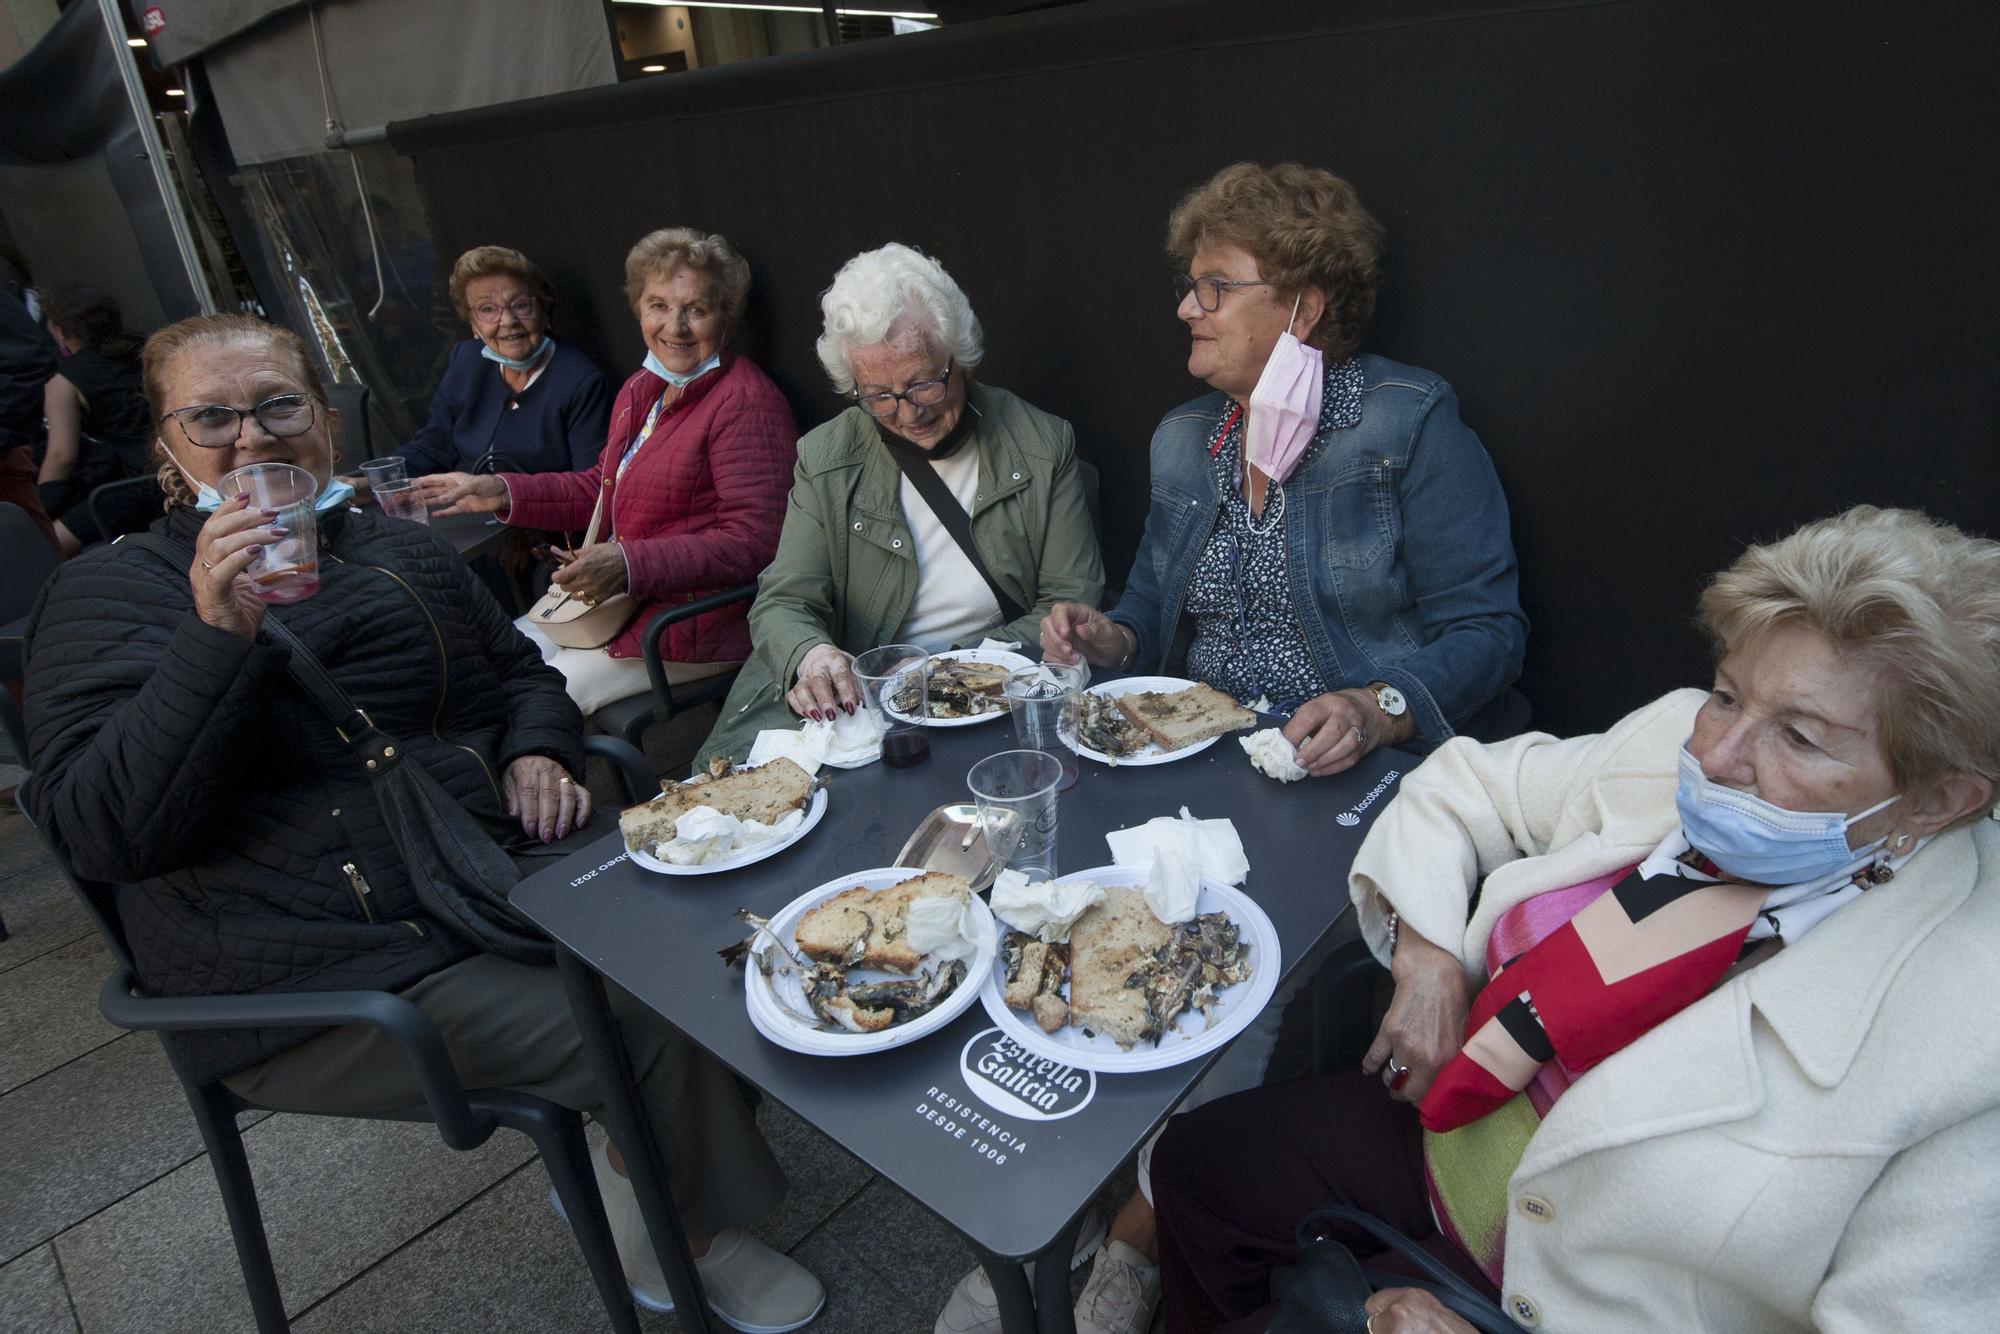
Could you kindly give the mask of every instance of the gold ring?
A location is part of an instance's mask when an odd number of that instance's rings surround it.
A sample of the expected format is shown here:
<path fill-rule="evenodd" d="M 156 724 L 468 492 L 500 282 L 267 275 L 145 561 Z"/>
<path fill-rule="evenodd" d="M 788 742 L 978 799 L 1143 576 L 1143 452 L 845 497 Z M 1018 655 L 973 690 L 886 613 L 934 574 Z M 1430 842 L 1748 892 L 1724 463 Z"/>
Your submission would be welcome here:
<path fill-rule="evenodd" d="M 1370 1314 L 1366 1319 L 1364 1327 L 1366 1334 L 1375 1334 L 1373 1323 L 1375 1316 Z"/>
<path fill-rule="evenodd" d="M 214 567 L 211 563 L 204 559 L 200 562 L 205 571 L 206 570 L 212 572 Z"/>
<path fill-rule="evenodd" d="M 572 786 L 573 782 L 572 778 L 566 775 L 559 777 L 559 784 L 565 786 Z"/>

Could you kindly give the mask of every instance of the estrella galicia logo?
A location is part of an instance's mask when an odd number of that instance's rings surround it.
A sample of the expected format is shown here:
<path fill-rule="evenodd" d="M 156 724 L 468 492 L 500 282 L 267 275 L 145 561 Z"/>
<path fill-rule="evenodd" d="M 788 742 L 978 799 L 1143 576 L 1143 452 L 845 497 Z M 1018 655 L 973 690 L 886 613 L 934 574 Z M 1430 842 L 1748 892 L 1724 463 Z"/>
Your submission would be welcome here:
<path fill-rule="evenodd" d="M 1060 1120 L 1080 1112 L 1095 1097 L 1095 1074 L 1035 1055 L 995 1026 L 979 1033 L 965 1045 L 961 1058 L 961 1073 L 970 1091 L 988 1106 L 1005 1115 L 1036 1121 Z"/>
<path fill-rule="evenodd" d="M 1382 797 L 1401 776 L 1400 771 L 1392 769 L 1386 772 L 1374 787 L 1353 806 L 1335 816 L 1336 823 L 1343 827 L 1355 827 L 1361 822 L 1361 814 Z"/>

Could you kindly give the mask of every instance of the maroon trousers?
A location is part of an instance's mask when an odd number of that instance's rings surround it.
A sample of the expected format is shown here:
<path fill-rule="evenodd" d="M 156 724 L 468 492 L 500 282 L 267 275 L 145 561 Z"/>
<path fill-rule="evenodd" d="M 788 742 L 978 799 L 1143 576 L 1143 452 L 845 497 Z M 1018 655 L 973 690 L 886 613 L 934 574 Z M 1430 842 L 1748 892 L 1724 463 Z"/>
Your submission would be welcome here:
<path fill-rule="evenodd" d="M 1498 1295 L 1470 1257 L 1438 1233 L 1428 1205 L 1416 1108 L 1389 1097 L 1379 1078 L 1348 1070 L 1245 1091 L 1171 1118 L 1151 1160 L 1159 1234 L 1163 1310 L 1167 1334 L 1247 1334 L 1265 1329 L 1274 1309 L 1268 1285 L 1272 1268 L 1297 1260 L 1296 1225 L 1317 1208 L 1338 1203 L 1362 1210 L 1399 1229 L 1488 1295 Z M 1410 1271 L 1394 1254 L 1376 1257 L 1372 1238 L 1334 1233 L 1365 1263 L 1396 1272 Z"/>

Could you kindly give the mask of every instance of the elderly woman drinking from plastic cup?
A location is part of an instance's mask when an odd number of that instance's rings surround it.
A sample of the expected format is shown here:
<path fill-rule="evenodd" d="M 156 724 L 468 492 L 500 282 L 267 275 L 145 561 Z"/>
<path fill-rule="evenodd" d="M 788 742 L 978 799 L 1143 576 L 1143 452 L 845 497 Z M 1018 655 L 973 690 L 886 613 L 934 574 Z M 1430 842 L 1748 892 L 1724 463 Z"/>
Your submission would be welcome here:
<path fill-rule="evenodd" d="M 854 713 L 862 700 L 849 666 L 853 654 L 896 641 L 935 651 L 992 637 L 1025 643 L 1053 604 L 1065 600 L 1096 601 L 1104 583 L 1069 424 L 972 377 L 983 357 L 982 329 L 963 291 L 937 261 L 905 245 L 891 244 L 848 260 L 822 298 L 821 364 L 854 405 L 804 437 L 777 556 L 765 573 L 750 618 L 753 651 L 700 755 L 747 755 L 759 730 Z"/>
<path fill-rule="evenodd" d="M 1515 1322 L 1547 1330 L 1873 1331 L 1986 1328 L 2000 1307 L 1993 1220 L 2000 1219 L 2000 1044 L 1990 1023 L 1993 957 L 2000 953 L 2000 829 L 1989 819 L 2000 787 L 2000 547 L 1911 512 L 1862 507 L 1746 552 L 1699 599 L 1716 660 L 1711 689 L 1669 693 L 1594 736 L 1450 742 L 1408 777 L 1365 840 L 1349 880 L 1364 940 L 1395 978 L 1392 1002 L 1361 1068 L 1246 1092 L 1173 1120 L 1154 1157 L 1168 1331 L 1264 1330 L 1271 1267 L 1289 1262 L 1303 1216 L 1336 1201 L 1373 1213 L 1494 1292 Z M 1367 1302 L 1375 1329 L 1455 1334 L 1471 1328 L 1423 1292 L 1391 1284 Z"/>

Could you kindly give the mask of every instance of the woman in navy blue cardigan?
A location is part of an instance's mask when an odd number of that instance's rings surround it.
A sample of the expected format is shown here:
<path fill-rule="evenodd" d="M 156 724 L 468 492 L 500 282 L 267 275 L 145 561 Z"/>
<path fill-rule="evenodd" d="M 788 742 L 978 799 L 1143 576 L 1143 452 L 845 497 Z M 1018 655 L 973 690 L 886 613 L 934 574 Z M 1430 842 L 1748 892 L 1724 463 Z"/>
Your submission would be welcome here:
<path fill-rule="evenodd" d="M 455 262 L 448 285 L 452 303 L 475 337 L 455 345 L 435 396 L 429 420 L 396 454 L 406 460 L 411 475 L 461 471 L 583 471 L 593 466 L 605 442 L 612 387 L 588 355 L 547 335 L 554 290 L 538 268 L 517 250 L 483 245 L 466 252 Z"/>

